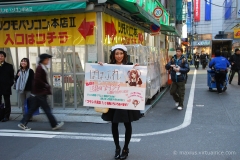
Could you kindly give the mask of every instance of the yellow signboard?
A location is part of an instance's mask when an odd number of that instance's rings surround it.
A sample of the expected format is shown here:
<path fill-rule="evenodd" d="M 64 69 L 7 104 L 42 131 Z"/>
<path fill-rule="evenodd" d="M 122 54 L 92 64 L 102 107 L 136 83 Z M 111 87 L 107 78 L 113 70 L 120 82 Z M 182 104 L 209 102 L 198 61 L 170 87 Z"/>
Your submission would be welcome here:
<path fill-rule="evenodd" d="M 239 39 L 240 37 L 240 28 L 236 29 L 234 29 L 234 37 L 235 39 Z"/>
<path fill-rule="evenodd" d="M 104 13 L 103 14 L 103 33 L 104 31 L 103 41 L 105 45 L 126 44 L 124 45 L 131 44 L 144 44 L 144 31 L 140 29 L 135 26 L 131 25 L 113 17 Z"/>
<path fill-rule="evenodd" d="M 85 14 L 73 14 L 63 15 L 43 16 L 27 17 L 5 18 L 0 18 L 0 36 L 1 38 L 0 43 L 0 47 L 13 47 L 36 46 L 67 46 L 89 44 L 95 44 L 95 35 L 96 17 L 96 13 L 87 13 Z"/>

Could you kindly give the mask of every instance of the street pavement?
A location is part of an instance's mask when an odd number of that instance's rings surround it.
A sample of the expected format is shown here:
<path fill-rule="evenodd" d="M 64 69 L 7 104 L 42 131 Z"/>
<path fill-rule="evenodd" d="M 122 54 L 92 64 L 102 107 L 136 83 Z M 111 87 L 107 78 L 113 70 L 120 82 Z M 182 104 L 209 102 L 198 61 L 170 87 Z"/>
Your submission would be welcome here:
<path fill-rule="evenodd" d="M 191 69 L 186 87 L 186 91 L 184 105 L 184 110 L 180 111 L 176 110 L 173 100 L 168 91 L 146 115 L 138 121 L 132 123 L 133 131 L 132 141 L 129 146 L 130 153 L 128 159 L 131 160 L 240 160 L 240 115 L 240 87 L 237 83 L 237 74 L 225 93 L 218 95 L 217 92 L 209 92 L 207 85 L 207 71 L 200 69 L 196 71 L 192 68 Z M 112 160 L 115 152 L 115 147 L 111 135 L 111 124 L 107 123 L 66 122 L 63 128 L 57 131 L 52 131 L 50 125 L 46 122 L 35 121 L 28 124 L 34 130 L 30 131 L 23 131 L 17 128 L 18 121 L 10 121 L 5 123 L 0 123 L 0 159 L 7 160 L 96 160 Z M 121 146 L 124 144 L 124 127 L 121 123 L 119 127 Z"/>

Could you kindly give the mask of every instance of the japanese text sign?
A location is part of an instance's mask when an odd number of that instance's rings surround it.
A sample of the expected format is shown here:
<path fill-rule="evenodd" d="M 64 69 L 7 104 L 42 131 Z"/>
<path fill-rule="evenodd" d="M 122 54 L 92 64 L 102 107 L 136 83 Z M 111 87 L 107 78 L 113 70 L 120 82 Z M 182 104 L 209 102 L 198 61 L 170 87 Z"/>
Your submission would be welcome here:
<path fill-rule="evenodd" d="M 240 29 L 234 29 L 234 37 L 235 39 L 239 39 L 240 37 Z"/>
<path fill-rule="evenodd" d="M 103 17 L 104 35 L 103 40 L 104 44 L 108 45 L 123 44 L 144 44 L 144 31 L 134 26 L 119 20 L 111 16 L 104 13 L 103 12 Z"/>
<path fill-rule="evenodd" d="M 44 16 L 28 17 L 6 18 L 0 18 L 0 35 L 1 39 L 0 43 L 0 47 L 14 47 L 37 46 L 70 46 L 74 45 L 95 44 L 95 33 L 96 17 L 96 13 L 87 13 L 85 14 L 76 14 L 62 15 Z"/>
<path fill-rule="evenodd" d="M 145 106 L 146 79 L 147 73 L 147 66 L 138 66 L 133 68 L 133 65 L 118 65 L 104 64 L 102 67 L 98 64 L 87 63 L 86 66 L 85 73 L 84 96 L 84 106 L 100 107 L 107 108 L 129 109 L 132 110 L 144 110 Z"/>

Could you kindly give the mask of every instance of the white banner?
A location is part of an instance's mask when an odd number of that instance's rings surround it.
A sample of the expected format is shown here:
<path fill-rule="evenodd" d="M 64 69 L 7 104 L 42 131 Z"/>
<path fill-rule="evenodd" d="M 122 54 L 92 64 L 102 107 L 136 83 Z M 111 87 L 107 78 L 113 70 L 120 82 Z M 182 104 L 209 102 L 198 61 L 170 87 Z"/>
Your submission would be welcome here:
<path fill-rule="evenodd" d="M 138 66 L 133 69 L 133 65 L 118 65 L 104 64 L 102 67 L 98 64 L 86 63 L 85 73 L 84 96 L 84 106 L 100 107 L 107 108 L 129 109 L 132 110 L 145 110 L 145 100 L 146 84 L 147 70 L 147 66 Z"/>

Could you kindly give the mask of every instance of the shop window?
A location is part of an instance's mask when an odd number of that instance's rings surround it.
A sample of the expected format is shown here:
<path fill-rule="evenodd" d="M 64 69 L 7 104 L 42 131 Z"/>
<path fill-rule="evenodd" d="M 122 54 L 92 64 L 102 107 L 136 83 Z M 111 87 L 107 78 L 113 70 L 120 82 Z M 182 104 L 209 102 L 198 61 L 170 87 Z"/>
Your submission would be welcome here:
<path fill-rule="evenodd" d="M 17 65 L 19 66 L 21 61 L 23 58 L 27 58 L 27 48 L 25 47 L 19 47 L 17 48 L 18 52 L 18 64 Z M 19 67 L 18 68 L 19 70 Z"/>
<path fill-rule="evenodd" d="M 86 56 L 85 58 L 86 54 L 86 46 L 84 45 L 80 46 L 75 46 L 76 58 L 76 73 L 80 72 L 84 72 L 84 69 L 86 61 Z"/>
<path fill-rule="evenodd" d="M 38 61 L 37 63 L 38 52 L 38 48 L 36 47 L 30 47 L 28 48 L 29 50 L 29 54 L 30 68 L 34 70 L 35 72 L 37 65 Z"/>
<path fill-rule="evenodd" d="M 53 73 L 60 73 L 61 75 L 62 71 L 62 56 L 61 47 L 54 47 L 50 48 L 52 49 L 52 57 L 53 55 L 52 60 L 52 69 Z"/>
<path fill-rule="evenodd" d="M 45 53 L 50 54 L 50 48 L 48 47 L 40 47 L 40 54 L 41 54 Z"/>
<path fill-rule="evenodd" d="M 63 61 L 64 65 L 64 73 L 73 73 L 74 71 L 74 61 L 75 57 L 73 53 L 74 49 L 73 51 L 73 46 L 65 46 L 67 47 L 63 47 L 64 63 Z"/>

